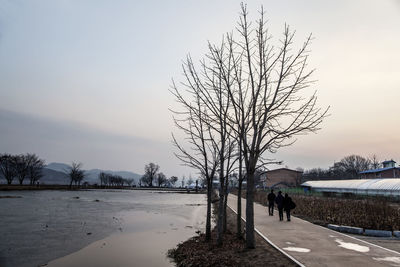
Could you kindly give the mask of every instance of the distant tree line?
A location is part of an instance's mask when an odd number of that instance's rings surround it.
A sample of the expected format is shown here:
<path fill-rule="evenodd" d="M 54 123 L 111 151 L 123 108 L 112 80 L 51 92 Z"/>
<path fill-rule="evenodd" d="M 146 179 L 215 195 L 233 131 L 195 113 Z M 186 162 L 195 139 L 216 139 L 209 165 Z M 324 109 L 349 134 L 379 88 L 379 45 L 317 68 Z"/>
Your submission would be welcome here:
<path fill-rule="evenodd" d="M 38 182 L 43 175 L 42 170 L 45 164 L 44 160 L 39 158 L 36 154 L 25 154 L 13 155 L 5 153 L 0 155 L 0 178 L 4 178 L 9 186 L 12 184 L 14 180 L 18 181 L 21 186 L 24 182 L 24 180 L 29 179 L 29 184 L 33 185 Z"/>
<path fill-rule="evenodd" d="M 375 154 L 370 157 L 365 157 L 358 155 L 351 155 L 343 158 L 339 161 L 334 163 L 331 167 L 325 169 L 323 168 L 315 168 L 304 171 L 303 176 L 303 181 L 312 180 L 321 180 L 344 179 L 353 179 L 360 178 L 360 172 L 365 171 L 371 169 L 376 169 L 381 167 L 381 164 Z"/>
<path fill-rule="evenodd" d="M 101 186 L 112 187 L 122 187 L 126 185 L 128 186 L 132 186 L 134 183 L 134 179 L 130 179 L 124 178 L 118 175 L 108 174 L 110 173 L 101 172 L 99 175 L 100 184 Z"/>

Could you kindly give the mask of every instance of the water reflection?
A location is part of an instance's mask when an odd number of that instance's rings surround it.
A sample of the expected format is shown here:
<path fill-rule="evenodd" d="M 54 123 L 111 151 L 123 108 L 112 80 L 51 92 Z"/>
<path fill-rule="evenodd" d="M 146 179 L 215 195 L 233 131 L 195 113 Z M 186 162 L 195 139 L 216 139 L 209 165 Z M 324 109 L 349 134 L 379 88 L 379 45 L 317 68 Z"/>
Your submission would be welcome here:
<path fill-rule="evenodd" d="M 116 259 L 121 258 L 122 263 L 134 259 L 139 262 L 141 256 L 150 262 L 163 262 L 161 266 L 169 265 L 168 261 L 164 256 L 166 250 L 193 235 L 199 229 L 204 230 L 205 208 L 205 195 L 160 193 L 137 191 L 113 190 L 108 191 L 93 190 L 89 191 L 60 191 L 0 192 L 0 196 L 22 196 L 22 198 L 0 198 L 0 235 L 2 236 L 0 244 L 0 266 L 36 266 L 78 251 L 85 247 L 81 264 L 73 264 L 68 266 L 90 266 L 85 263 L 94 258 L 102 259 L 102 262 L 117 263 Z M 135 266 L 131 264 L 127 265 L 112 264 L 107 266 Z"/>

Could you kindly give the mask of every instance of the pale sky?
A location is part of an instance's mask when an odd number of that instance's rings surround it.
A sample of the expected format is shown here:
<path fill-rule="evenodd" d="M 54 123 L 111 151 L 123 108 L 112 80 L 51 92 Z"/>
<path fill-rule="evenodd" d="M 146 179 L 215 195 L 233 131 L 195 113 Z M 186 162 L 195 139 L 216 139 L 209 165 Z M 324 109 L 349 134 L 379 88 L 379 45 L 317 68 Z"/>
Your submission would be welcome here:
<path fill-rule="evenodd" d="M 195 175 L 195 171 L 181 166 L 172 153 L 171 132 L 176 132 L 168 108 L 174 106 L 174 100 L 168 90 L 172 78 L 178 81 L 182 80 L 181 61 L 189 52 L 195 60 L 201 59 L 206 51 L 208 41 L 219 42 L 223 34 L 234 29 L 240 8 L 239 1 L 187 1 L 120 1 L 42 0 L 36 1 L 0 0 L 0 153 L 36 153 L 48 162 L 81 161 L 86 169 L 95 168 L 133 171 L 142 174 L 145 163 L 156 162 L 167 176 Z M 317 90 L 321 107 L 331 106 L 330 115 L 322 125 L 322 130 L 315 135 L 300 136 L 296 144 L 268 157 L 284 160 L 284 165 L 293 168 L 327 167 L 348 154 L 370 155 L 375 153 L 381 160 L 392 158 L 400 163 L 400 0 L 350 1 L 284 1 L 246 1 L 252 18 L 258 18 L 257 11 L 262 4 L 266 10 L 270 30 L 277 42 L 285 22 L 297 31 L 296 40 L 300 45 L 310 32 L 314 37 L 309 67 L 317 69 L 314 78 L 318 82 L 309 90 Z"/>

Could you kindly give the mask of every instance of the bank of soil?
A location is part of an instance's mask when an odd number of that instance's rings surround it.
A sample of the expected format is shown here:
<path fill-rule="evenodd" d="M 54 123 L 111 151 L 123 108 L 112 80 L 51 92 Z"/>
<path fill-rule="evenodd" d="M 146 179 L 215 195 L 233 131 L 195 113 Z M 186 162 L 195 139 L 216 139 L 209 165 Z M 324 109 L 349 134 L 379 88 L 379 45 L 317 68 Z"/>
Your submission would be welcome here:
<path fill-rule="evenodd" d="M 212 232 L 212 241 L 205 243 L 205 234 L 201 234 L 181 243 L 174 249 L 170 250 L 168 254 L 175 262 L 178 267 L 189 266 L 267 266 L 298 266 L 280 252 L 267 243 L 262 237 L 256 234 L 256 249 L 245 249 L 245 239 L 238 240 L 236 236 L 236 215 L 228 207 L 227 214 L 227 232 L 224 236 L 223 247 L 216 246 L 216 240 L 217 232 L 215 228 Z"/>

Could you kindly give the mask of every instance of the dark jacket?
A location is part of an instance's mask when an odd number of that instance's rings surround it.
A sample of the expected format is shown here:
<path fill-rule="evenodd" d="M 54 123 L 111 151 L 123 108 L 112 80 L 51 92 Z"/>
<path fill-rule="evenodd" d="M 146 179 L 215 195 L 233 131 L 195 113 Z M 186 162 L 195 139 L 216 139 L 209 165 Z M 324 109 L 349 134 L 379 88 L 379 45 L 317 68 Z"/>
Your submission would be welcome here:
<path fill-rule="evenodd" d="M 279 209 L 283 207 L 283 203 L 284 197 L 280 194 L 279 193 L 275 200 L 276 205 L 277 203 L 278 209 Z"/>
<path fill-rule="evenodd" d="M 285 211 L 289 211 L 295 208 L 295 204 L 294 203 L 290 197 L 284 197 L 283 202 L 283 207 Z"/>
<path fill-rule="evenodd" d="M 268 202 L 273 202 L 271 203 L 275 202 L 276 195 L 275 194 L 271 192 L 271 193 L 268 194 Z"/>

